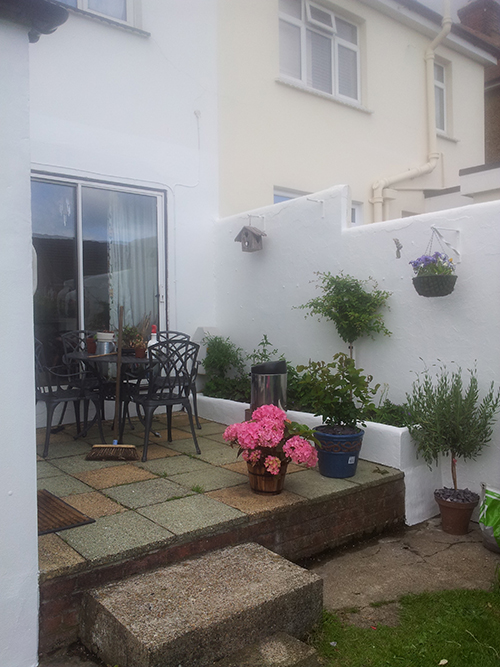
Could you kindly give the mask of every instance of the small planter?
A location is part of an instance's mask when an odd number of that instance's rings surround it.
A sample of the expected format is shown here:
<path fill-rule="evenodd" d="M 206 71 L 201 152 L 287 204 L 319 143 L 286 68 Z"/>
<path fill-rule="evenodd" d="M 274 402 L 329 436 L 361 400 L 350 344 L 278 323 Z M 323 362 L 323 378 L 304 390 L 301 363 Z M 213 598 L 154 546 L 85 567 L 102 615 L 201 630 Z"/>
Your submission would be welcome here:
<path fill-rule="evenodd" d="M 88 354 L 95 354 L 96 352 L 96 345 L 97 345 L 96 341 L 94 337 L 87 337 L 86 342 L 86 346 Z"/>
<path fill-rule="evenodd" d="M 466 535 L 469 531 L 469 525 L 473 511 L 478 504 L 479 500 L 471 502 L 462 502 L 442 499 L 435 495 L 435 502 L 439 505 L 441 516 L 443 532 L 453 535 Z"/>
<path fill-rule="evenodd" d="M 319 471 L 322 476 L 333 478 L 347 478 L 355 475 L 364 432 L 361 428 L 357 433 L 351 434 L 331 434 L 316 430 L 315 435 L 322 447 L 317 449 L 318 457 L 318 465 Z"/>
<path fill-rule="evenodd" d="M 250 487 L 253 492 L 257 494 L 268 495 L 278 495 L 283 491 L 288 462 L 283 461 L 281 465 L 280 472 L 276 475 L 271 474 L 263 465 L 253 465 L 247 462 L 247 466 L 249 478 Z"/>
<path fill-rule="evenodd" d="M 145 358 L 146 356 L 146 348 L 135 348 L 135 357 L 138 358 Z"/>
<path fill-rule="evenodd" d="M 457 276 L 449 274 L 439 275 L 417 276 L 413 278 L 413 282 L 415 289 L 419 295 L 426 297 L 436 297 L 449 295 L 453 292 L 457 278 Z"/>

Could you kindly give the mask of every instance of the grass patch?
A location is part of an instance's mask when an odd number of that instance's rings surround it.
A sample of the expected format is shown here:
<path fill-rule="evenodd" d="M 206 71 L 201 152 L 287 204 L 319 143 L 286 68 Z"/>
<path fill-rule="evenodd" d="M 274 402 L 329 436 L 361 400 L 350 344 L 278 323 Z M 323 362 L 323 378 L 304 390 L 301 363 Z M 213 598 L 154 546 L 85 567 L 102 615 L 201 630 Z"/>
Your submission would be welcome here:
<path fill-rule="evenodd" d="M 192 491 L 199 494 L 203 494 L 204 493 L 204 489 L 202 486 L 198 485 L 193 485 L 191 488 Z"/>
<path fill-rule="evenodd" d="M 498 667 L 500 663 L 500 594 L 496 592 L 455 590 L 404 596 L 400 599 L 400 627 L 379 626 L 375 629 L 365 629 L 342 624 L 340 620 L 332 614 L 324 612 L 322 621 L 311 638 L 311 643 L 326 660 L 329 667 L 429 667 L 446 664 L 450 667 Z"/>

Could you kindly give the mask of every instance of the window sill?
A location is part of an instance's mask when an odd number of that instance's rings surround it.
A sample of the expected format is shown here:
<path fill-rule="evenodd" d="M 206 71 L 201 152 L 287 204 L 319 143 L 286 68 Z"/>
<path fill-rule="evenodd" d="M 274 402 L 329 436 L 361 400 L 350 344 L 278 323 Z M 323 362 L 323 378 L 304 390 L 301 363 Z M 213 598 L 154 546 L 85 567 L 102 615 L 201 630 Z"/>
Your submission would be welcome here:
<path fill-rule="evenodd" d="M 369 114 L 374 112 L 355 101 L 350 102 L 346 99 L 325 93 L 306 86 L 300 82 L 298 82 L 280 77 L 279 77 L 274 80 L 279 84 L 292 88 L 335 103 Z"/>
<path fill-rule="evenodd" d="M 437 130 L 436 133 L 437 138 L 442 139 L 449 141 L 453 143 L 459 143 L 460 140 L 447 134 L 444 132 Z"/>
<path fill-rule="evenodd" d="M 61 4 L 69 13 L 73 13 L 104 24 L 144 37 L 150 37 L 151 33 L 135 27 L 130 24 L 87 11 L 61 3 Z"/>

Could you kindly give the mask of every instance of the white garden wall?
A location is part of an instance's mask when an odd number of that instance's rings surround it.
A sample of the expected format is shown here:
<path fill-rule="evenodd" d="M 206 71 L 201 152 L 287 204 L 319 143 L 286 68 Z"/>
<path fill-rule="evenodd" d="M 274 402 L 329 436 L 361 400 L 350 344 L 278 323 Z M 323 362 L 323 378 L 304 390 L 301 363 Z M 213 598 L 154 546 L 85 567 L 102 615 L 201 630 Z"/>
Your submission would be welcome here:
<path fill-rule="evenodd" d="M 304 317 L 304 311 L 294 309 L 316 294 L 313 281 L 315 271 L 345 272 L 362 279 L 373 276 L 381 288 L 392 292 L 384 319 L 393 336 L 362 339 L 355 346 L 356 363 L 374 376 L 375 382 L 389 385 L 389 398 L 395 402 L 403 401 L 418 371 L 441 362 L 453 368 L 456 363 L 466 369 L 476 366 L 480 385 L 484 391 L 492 380 L 500 385 L 500 351 L 496 330 L 500 321 L 500 303 L 495 294 L 500 281 L 500 233 L 497 222 L 500 217 L 500 202 L 474 205 L 350 229 L 345 222 L 349 195 L 347 186 L 337 186 L 320 193 L 224 219 L 216 225 L 217 329 L 246 351 L 253 351 L 264 334 L 294 364 L 307 362 L 309 358 L 329 360 L 337 351 L 347 351 L 332 323 Z M 451 296 L 432 299 L 418 296 L 412 285 L 412 270 L 408 262 L 424 253 L 431 236 L 431 225 L 438 227 L 446 239 L 461 255 L 449 250 L 457 264 L 458 282 Z M 482 481 L 498 486 L 500 474 L 500 428 L 497 424 L 492 442 L 477 461 L 459 465 L 459 483 L 478 492 Z M 234 239 L 243 225 L 252 225 L 266 232 L 263 251 L 244 253 Z M 438 480 L 431 479 L 445 485 L 452 485 L 446 461 Z M 402 246 L 399 259 L 396 250 L 396 237 Z M 428 470 L 418 461 L 422 474 Z"/>

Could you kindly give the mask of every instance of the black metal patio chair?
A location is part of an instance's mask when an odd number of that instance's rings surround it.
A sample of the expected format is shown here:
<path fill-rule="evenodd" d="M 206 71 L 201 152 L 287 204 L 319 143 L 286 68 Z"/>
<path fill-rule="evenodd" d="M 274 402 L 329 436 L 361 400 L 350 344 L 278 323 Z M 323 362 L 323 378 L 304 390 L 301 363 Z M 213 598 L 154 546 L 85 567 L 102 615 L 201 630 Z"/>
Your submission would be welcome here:
<path fill-rule="evenodd" d="M 100 409 L 100 392 L 90 388 L 86 385 L 87 375 L 81 371 L 68 373 L 65 366 L 52 368 L 46 367 L 42 342 L 35 339 L 35 368 L 36 390 L 36 402 L 41 401 L 46 404 L 47 415 L 45 440 L 43 454 L 44 459 L 48 456 L 53 415 L 57 406 L 61 404 L 73 403 L 77 428 L 77 437 L 86 435 L 88 422 L 88 410 L 90 402 L 94 403 L 100 435 L 104 442 Z M 83 429 L 81 432 L 80 411 L 80 404 L 83 400 L 84 406 L 84 420 Z"/>
<path fill-rule="evenodd" d="M 188 415 L 191 431 L 197 454 L 201 454 L 196 436 L 190 399 L 193 381 L 197 371 L 197 357 L 199 349 L 199 345 L 188 340 L 167 341 L 163 340 L 152 346 L 148 350 L 149 364 L 142 369 L 141 375 L 134 382 L 130 382 L 123 398 L 123 415 L 128 409 L 128 404 L 132 402 L 144 411 L 144 425 L 145 431 L 142 461 L 146 461 L 151 427 L 154 411 L 161 406 L 165 406 L 167 413 L 167 426 L 168 442 L 172 442 L 172 409 L 175 404 L 183 407 Z M 120 443 L 122 439 L 125 419 L 121 418 Z"/>
<path fill-rule="evenodd" d="M 157 333 L 158 342 L 190 341 L 190 336 L 182 332 L 171 330 L 165 330 Z M 198 372 L 199 360 L 196 366 L 196 371 L 191 388 L 191 394 L 193 402 L 193 409 L 197 428 L 201 430 L 201 425 L 199 421 L 197 401 L 197 395 L 196 380 Z"/>

